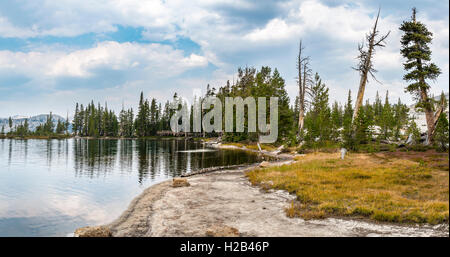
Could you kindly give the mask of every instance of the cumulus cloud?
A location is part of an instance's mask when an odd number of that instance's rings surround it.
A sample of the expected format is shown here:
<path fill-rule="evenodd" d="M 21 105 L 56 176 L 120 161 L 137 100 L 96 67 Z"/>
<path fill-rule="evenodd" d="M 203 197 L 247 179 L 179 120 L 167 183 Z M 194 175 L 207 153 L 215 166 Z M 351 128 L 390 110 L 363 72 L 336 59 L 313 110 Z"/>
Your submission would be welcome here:
<path fill-rule="evenodd" d="M 22 38 L 25 37 L 36 36 L 37 34 L 33 29 L 25 28 L 21 28 L 14 25 L 6 18 L 0 16 L 0 32 L 3 37 L 9 37 L 7 38 L 14 37 Z"/>
<path fill-rule="evenodd" d="M 283 41 L 299 35 L 302 27 L 298 24 L 288 24 L 282 19 L 275 18 L 268 23 L 264 28 L 260 28 L 256 29 L 245 36 L 246 39 L 257 42 L 261 43 L 263 41 Z"/>
<path fill-rule="evenodd" d="M 350 68 L 356 65 L 357 46 L 372 27 L 378 6 L 372 7 L 368 1 L 344 1 L 340 3 L 317 0 L 254 1 L 240 0 L 227 1 L 197 0 L 187 2 L 180 0 L 104 0 L 86 1 L 64 0 L 56 1 L 46 0 L 26 1 L 5 1 L 0 3 L 0 10 L 15 10 L 8 12 L 0 12 L 0 34 L 4 38 L 41 38 L 47 36 L 70 37 L 92 33 L 99 36 L 127 27 L 142 29 L 142 39 L 157 42 L 165 41 L 168 45 L 105 41 L 83 49 L 69 49 L 49 47 L 24 51 L 0 51 L 0 74 L 7 76 L 21 74 L 29 78 L 26 83 L 30 88 L 48 84 L 54 86 L 58 79 L 64 77 L 85 79 L 112 75 L 103 71 L 108 70 L 115 74 L 127 73 L 126 78 L 110 85 L 110 93 L 120 98 L 131 84 L 136 91 L 144 89 L 157 96 L 161 83 L 173 88 L 177 85 L 180 91 L 193 87 L 200 87 L 206 84 L 220 84 L 232 79 L 238 66 L 257 66 L 266 65 L 277 67 L 286 81 L 291 100 L 296 96 L 295 63 L 298 42 L 301 37 L 306 45 L 306 53 L 311 56 L 313 71 L 318 71 L 331 90 L 342 102 L 348 89 L 356 91 L 359 74 Z M 399 41 L 401 34 L 398 28 L 402 21 L 409 18 L 409 7 L 385 10 L 383 2 L 379 24 L 380 33 L 391 31 L 386 47 L 377 51 L 374 62 L 378 78 L 384 84 L 370 83 L 367 90 L 368 97 L 376 90 L 383 91 L 389 88 L 393 96 L 402 94 L 405 84 L 402 80 L 403 72 Z M 446 87 L 448 80 L 448 13 L 438 19 L 425 12 L 419 12 L 419 17 L 435 35 L 432 46 L 433 60 L 444 72 L 432 88 L 439 92 Z M 187 38 L 199 46 L 200 50 L 193 53 L 178 49 L 176 43 L 179 38 Z M 182 76 L 183 72 L 202 68 L 206 69 L 187 78 Z M 81 94 L 75 83 L 70 90 L 74 94 Z M 165 95 L 170 95 L 174 92 L 166 90 Z M 213 66 L 213 70 L 205 68 Z"/>
<path fill-rule="evenodd" d="M 98 43 L 95 47 L 66 53 L 64 52 L 26 52 L 0 51 L 0 69 L 9 69 L 17 72 L 21 71 L 27 75 L 42 75 L 52 77 L 64 76 L 75 77 L 89 77 L 94 75 L 96 69 L 103 68 L 114 70 L 141 69 L 149 72 L 153 74 L 159 74 L 162 76 L 175 76 L 185 71 L 186 69 L 205 66 L 208 64 L 208 60 L 203 56 L 192 54 L 185 57 L 183 51 L 174 49 L 167 45 L 155 44 L 121 43 L 110 41 Z"/>

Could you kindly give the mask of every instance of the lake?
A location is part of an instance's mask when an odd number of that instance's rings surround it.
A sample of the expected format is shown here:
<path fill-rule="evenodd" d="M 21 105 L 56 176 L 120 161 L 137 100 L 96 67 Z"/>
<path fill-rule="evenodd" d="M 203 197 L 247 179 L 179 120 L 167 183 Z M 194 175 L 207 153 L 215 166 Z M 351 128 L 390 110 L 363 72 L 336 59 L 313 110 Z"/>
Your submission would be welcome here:
<path fill-rule="evenodd" d="M 167 179 L 202 168 L 250 163 L 260 161 L 256 154 L 234 150 L 221 150 L 205 148 L 200 142 L 180 140 L 143 140 L 75 139 L 61 140 L 20 140 L 0 139 L 0 236 L 67 236 L 78 227 L 108 223 L 118 217 L 127 207 L 131 200 L 149 186 Z"/>

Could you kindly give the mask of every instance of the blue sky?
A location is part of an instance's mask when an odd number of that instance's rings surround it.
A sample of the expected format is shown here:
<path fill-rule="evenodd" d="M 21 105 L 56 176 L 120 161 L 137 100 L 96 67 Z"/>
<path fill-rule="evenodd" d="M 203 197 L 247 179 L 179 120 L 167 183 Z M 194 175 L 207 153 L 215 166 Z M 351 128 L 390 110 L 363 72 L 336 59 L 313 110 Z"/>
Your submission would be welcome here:
<path fill-rule="evenodd" d="M 96 0 L 86 1 L 64 0 L 55 1 L 49 0 L 12 0 L 0 2 L 0 117 L 15 115 L 34 115 L 51 111 L 64 116 L 68 110 L 71 115 L 76 102 L 108 102 L 108 106 L 119 111 L 123 103 L 127 107 L 136 107 L 140 91 L 144 91 L 145 95 L 165 101 L 175 92 L 190 98 L 194 89 L 204 89 L 208 83 L 216 88 L 235 78 L 238 67 L 251 66 L 258 68 L 265 65 L 278 69 L 286 81 L 288 93 L 292 99 L 296 96 L 295 62 L 299 38 L 303 40 L 306 52 L 311 58 L 313 71 L 318 72 L 330 89 L 330 100 L 345 101 L 349 88 L 356 95 L 359 77 L 351 67 L 356 65 L 357 47 L 373 24 L 377 9 L 381 7 L 380 33 L 391 31 L 386 48 L 378 50 L 374 62 L 380 84 L 370 80 L 365 96 L 372 100 L 377 90 L 382 94 L 388 90 L 392 102 L 400 97 L 404 102 L 412 103 L 412 97 L 404 92 L 402 59 L 399 53 L 401 32 L 397 29 L 402 21 L 409 18 L 412 6 L 418 8 L 418 17 L 434 34 L 432 48 L 434 61 L 444 72 L 436 81 L 431 83 L 432 93 L 438 94 L 443 90 L 448 92 L 449 72 L 449 34 L 448 1 L 376 1 L 286 0 L 282 1 L 208 0 L 183 1 L 129 0 Z"/>

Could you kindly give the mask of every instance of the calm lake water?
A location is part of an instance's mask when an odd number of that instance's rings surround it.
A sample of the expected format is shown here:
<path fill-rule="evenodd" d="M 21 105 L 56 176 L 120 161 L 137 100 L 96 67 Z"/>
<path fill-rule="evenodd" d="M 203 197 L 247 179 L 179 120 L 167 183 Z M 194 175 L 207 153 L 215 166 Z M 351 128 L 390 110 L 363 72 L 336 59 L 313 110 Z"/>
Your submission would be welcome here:
<path fill-rule="evenodd" d="M 257 155 L 241 151 L 207 149 L 200 142 L 190 142 L 182 140 L 97 140 L 77 139 L 55 140 L 18 140 L 0 139 L 0 236 L 65 236 L 73 232 L 76 228 L 88 225 L 104 224 L 117 218 L 127 207 L 131 200 L 149 186 L 172 177 L 198 169 L 208 167 L 249 163 L 253 163 L 259 160 Z"/>

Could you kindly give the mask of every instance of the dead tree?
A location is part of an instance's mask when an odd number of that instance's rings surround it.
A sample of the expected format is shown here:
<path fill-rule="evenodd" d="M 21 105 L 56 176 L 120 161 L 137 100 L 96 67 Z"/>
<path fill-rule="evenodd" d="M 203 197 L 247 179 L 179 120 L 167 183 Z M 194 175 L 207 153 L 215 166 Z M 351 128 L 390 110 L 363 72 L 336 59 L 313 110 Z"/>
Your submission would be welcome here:
<path fill-rule="evenodd" d="M 375 47 L 385 47 L 385 39 L 390 35 L 390 31 L 386 34 L 377 39 L 379 32 L 377 29 L 378 21 L 380 13 L 380 10 L 378 10 L 377 18 L 373 27 L 370 33 L 366 35 L 366 42 L 358 45 L 359 54 L 357 58 L 359 61 L 359 63 L 355 70 L 359 71 L 360 75 L 360 80 L 358 93 L 356 101 L 352 120 L 356 119 L 360 108 L 362 105 L 364 94 L 365 89 L 368 79 L 369 73 L 375 81 L 378 81 L 375 76 L 376 70 L 374 69 L 372 60 L 375 53 Z"/>
<path fill-rule="evenodd" d="M 298 80 L 297 80 L 299 88 L 299 108 L 298 131 L 298 135 L 300 135 L 303 129 L 304 125 L 305 110 L 306 102 L 306 96 L 310 90 L 308 86 L 310 82 L 311 73 L 311 69 L 309 67 L 309 56 L 304 57 L 302 51 L 303 53 L 304 47 L 302 46 L 302 42 L 300 39 L 299 48 L 299 52 L 297 62 Z"/>

